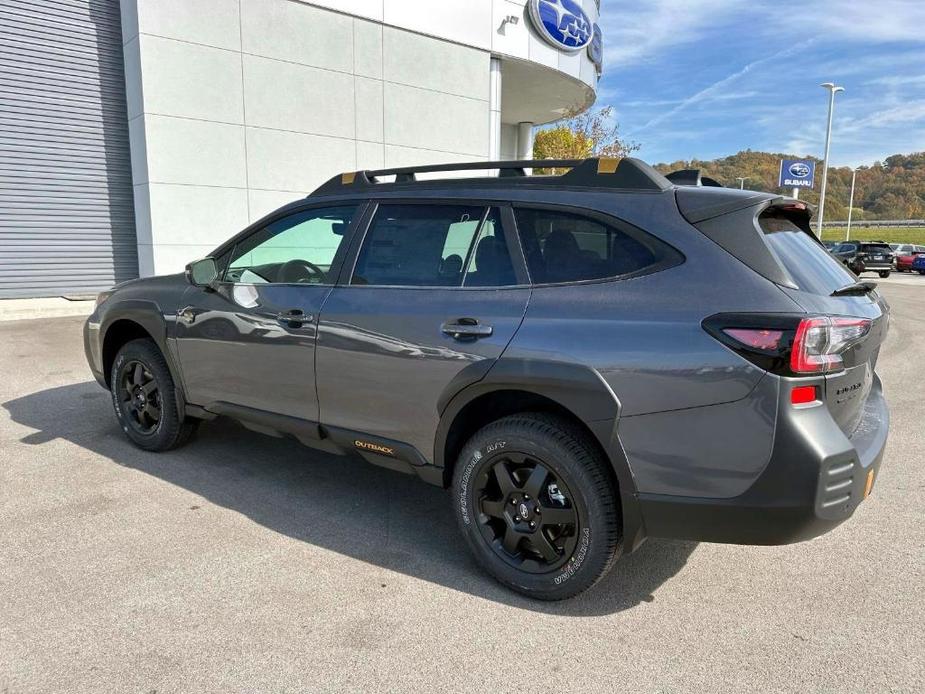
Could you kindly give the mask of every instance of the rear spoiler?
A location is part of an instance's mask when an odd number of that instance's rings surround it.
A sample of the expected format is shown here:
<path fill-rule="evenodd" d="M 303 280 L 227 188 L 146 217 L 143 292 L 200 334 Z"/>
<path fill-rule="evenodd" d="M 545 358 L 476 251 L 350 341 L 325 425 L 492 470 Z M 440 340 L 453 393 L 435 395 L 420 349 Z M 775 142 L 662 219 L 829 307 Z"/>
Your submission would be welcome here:
<path fill-rule="evenodd" d="M 669 181 L 678 186 L 713 187 L 723 187 L 721 183 L 711 177 L 703 176 L 700 169 L 682 169 L 670 173 L 665 176 Z"/>
<path fill-rule="evenodd" d="M 758 205 L 765 204 L 760 211 L 762 212 L 769 207 L 779 207 L 806 216 L 807 225 L 816 208 L 808 203 L 772 193 L 762 193 L 752 190 L 740 190 L 736 188 L 706 188 L 690 186 L 676 189 L 676 195 L 679 209 L 686 220 L 693 224 Z"/>

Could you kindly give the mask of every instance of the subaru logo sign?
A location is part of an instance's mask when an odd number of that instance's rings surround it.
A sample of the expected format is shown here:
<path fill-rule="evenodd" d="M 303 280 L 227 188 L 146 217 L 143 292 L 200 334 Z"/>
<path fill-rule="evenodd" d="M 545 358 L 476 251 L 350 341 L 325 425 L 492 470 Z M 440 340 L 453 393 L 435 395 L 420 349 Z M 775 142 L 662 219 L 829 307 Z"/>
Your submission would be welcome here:
<path fill-rule="evenodd" d="M 587 49 L 587 54 L 594 66 L 599 77 L 602 73 L 603 57 L 603 42 L 602 33 L 598 25 L 596 24 L 593 26 L 592 39 Z"/>
<path fill-rule="evenodd" d="M 529 9 L 532 22 L 539 33 L 548 43 L 561 50 L 571 53 L 576 53 L 589 46 L 593 37 L 593 26 L 588 16 L 575 0 L 529 0 Z"/>
<path fill-rule="evenodd" d="M 786 159 L 781 160 L 778 187 L 795 188 L 812 188 L 814 184 L 815 162 L 812 160 L 795 160 Z"/>

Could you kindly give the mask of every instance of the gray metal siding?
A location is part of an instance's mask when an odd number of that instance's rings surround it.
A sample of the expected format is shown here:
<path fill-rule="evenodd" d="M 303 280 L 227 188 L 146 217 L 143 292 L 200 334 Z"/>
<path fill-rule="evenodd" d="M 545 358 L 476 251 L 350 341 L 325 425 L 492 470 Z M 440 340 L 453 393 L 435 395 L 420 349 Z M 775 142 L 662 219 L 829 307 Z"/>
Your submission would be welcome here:
<path fill-rule="evenodd" d="M 0 298 L 90 294 L 139 275 L 138 271 L 119 5 L 117 0 L 0 0 Z"/>

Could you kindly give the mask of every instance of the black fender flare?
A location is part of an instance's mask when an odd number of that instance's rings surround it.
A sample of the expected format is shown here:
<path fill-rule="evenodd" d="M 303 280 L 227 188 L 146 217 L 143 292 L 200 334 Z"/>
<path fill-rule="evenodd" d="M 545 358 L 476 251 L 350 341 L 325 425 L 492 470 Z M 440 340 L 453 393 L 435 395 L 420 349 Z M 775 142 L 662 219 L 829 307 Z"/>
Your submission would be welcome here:
<path fill-rule="evenodd" d="M 125 320 L 135 323 L 143 328 L 153 339 L 164 356 L 175 385 L 176 404 L 181 415 L 185 415 L 186 409 L 185 393 L 181 373 L 172 350 L 168 347 L 168 325 L 159 305 L 155 301 L 138 299 L 125 299 L 106 307 L 100 326 L 100 347 L 102 355 L 109 329 L 117 322 Z M 104 377 L 108 380 L 109 374 L 105 372 Z"/>
<path fill-rule="evenodd" d="M 448 463 L 444 458 L 447 439 L 453 423 L 461 411 L 477 398 L 492 392 L 514 390 L 526 392 L 545 397 L 572 413 L 590 430 L 604 451 L 618 481 L 623 518 L 624 550 L 628 552 L 639 546 L 646 537 L 634 478 L 617 431 L 621 407 L 618 397 L 597 371 L 585 365 L 530 358 L 500 358 L 483 377 L 473 383 L 472 375 L 462 373 L 448 385 L 438 401 L 440 418 L 435 437 L 434 464 L 444 470 Z"/>

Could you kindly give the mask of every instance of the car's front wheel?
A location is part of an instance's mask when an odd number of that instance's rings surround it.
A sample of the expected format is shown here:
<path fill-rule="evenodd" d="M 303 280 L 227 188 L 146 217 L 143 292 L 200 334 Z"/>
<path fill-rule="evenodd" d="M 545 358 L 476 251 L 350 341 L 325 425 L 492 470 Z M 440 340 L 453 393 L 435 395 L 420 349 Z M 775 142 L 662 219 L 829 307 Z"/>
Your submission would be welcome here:
<path fill-rule="evenodd" d="M 115 413 L 124 432 L 134 444 L 148 451 L 165 451 L 179 446 L 186 442 L 195 431 L 200 420 L 188 418 L 181 418 L 177 403 L 175 385 L 165 359 L 155 343 L 149 339 L 137 339 L 126 343 L 118 352 L 112 364 L 110 387 Z"/>
<path fill-rule="evenodd" d="M 543 600 L 567 599 L 589 588 L 605 575 L 619 554 L 621 527 L 618 497 L 604 458 L 582 430 L 564 419 L 540 413 L 507 416 L 482 428 L 466 443 L 454 470 L 453 497 L 458 523 L 479 564 L 501 582 L 519 592 Z"/>
<path fill-rule="evenodd" d="M 879 274 L 878 272 L 880 278 L 888 278 L 892 272 L 888 271 L 879 271 Z"/>

